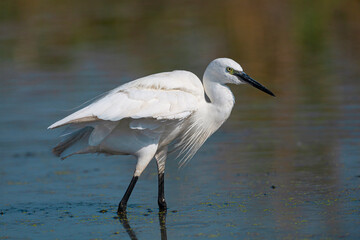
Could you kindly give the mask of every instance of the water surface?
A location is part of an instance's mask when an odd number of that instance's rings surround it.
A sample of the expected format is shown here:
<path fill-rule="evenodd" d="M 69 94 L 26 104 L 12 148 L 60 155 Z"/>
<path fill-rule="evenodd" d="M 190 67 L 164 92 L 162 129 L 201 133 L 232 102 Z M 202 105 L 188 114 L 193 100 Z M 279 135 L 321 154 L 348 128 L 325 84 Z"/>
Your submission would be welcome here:
<path fill-rule="evenodd" d="M 0 5 L 0 197 L 0 239 L 165 239 L 328 239 L 360 239 L 360 171 L 360 47 L 360 5 L 358 1 L 314 1 L 305 3 L 298 1 L 244 1 L 172 2 L 110 1 L 106 4 L 98 1 L 4 1 Z M 131 179 L 136 162 L 130 157 L 91 155 L 76 156 L 62 161 L 51 154 L 51 149 L 57 142 L 62 130 L 46 131 L 50 124 L 72 112 L 84 102 L 123 83 L 148 74 L 176 69 L 187 69 L 201 77 L 206 66 L 212 59 L 225 56 L 230 57 L 240 62 L 247 73 L 265 85 L 278 96 L 273 98 L 249 86 L 231 86 L 237 101 L 231 117 L 205 144 L 186 167 L 178 169 L 178 162 L 170 157 L 166 167 L 165 190 L 169 209 L 166 216 L 157 214 L 157 176 L 155 162 L 151 163 L 141 177 L 129 201 L 127 216 L 119 218 L 116 214 L 117 205 Z"/>

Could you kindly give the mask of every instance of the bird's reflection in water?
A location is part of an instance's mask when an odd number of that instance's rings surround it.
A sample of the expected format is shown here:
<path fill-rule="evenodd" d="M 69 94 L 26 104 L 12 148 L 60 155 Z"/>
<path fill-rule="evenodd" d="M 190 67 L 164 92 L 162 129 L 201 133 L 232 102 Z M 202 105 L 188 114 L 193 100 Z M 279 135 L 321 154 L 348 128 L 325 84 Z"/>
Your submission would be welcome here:
<path fill-rule="evenodd" d="M 125 211 L 126 212 L 119 213 L 119 220 L 128 234 L 131 240 L 136 240 L 138 239 L 136 236 L 135 232 L 131 227 L 128 220 L 127 216 L 127 212 Z M 159 211 L 158 215 L 159 219 L 160 230 L 161 236 L 161 240 L 167 240 L 166 220 L 166 217 L 167 211 Z"/>
<path fill-rule="evenodd" d="M 159 220 L 161 235 L 161 240 L 167 240 L 167 236 L 166 223 L 166 215 L 167 211 L 165 210 L 161 211 L 159 211 L 158 216 L 159 216 Z"/>
<path fill-rule="evenodd" d="M 130 226 L 127 216 L 127 212 L 126 211 L 124 212 L 118 213 L 119 219 L 121 223 L 125 229 L 128 234 L 130 238 L 130 239 L 135 240 L 139 239 L 137 238 L 135 233 L 131 227 Z"/>

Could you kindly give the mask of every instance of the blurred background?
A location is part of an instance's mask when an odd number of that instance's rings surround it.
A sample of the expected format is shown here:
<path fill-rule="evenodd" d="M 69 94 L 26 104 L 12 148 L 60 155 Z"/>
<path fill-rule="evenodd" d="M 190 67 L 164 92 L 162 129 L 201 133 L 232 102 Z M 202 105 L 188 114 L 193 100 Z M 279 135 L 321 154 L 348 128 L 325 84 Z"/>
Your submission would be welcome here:
<path fill-rule="evenodd" d="M 249 86 L 230 86 L 237 100 L 231 116 L 221 129 L 210 138 L 186 167 L 179 169 L 174 155 L 167 163 L 165 186 L 169 209 L 166 221 L 167 236 L 171 239 L 276 239 L 321 239 L 360 239 L 360 160 L 360 0 L 270 1 L 263 0 L 187 1 L 137 1 L 1 0 L 0 8 L 0 239 L 97 239 L 128 238 L 127 233 L 115 215 L 117 205 L 131 178 L 135 164 L 131 157 L 77 156 L 61 161 L 51 154 L 51 149 L 57 142 L 62 130 L 45 130 L 50 124 L 74 111 L 76 107 L 90 99 L 121 84 L 152 73 L 177 69 L 189 70 L 201 77 L 208 63 L 217 57 L 229 57 L 239 62 L 247 73 L 275 93 L 277 97 L 273 98 Z M 128 218 L 132 229 L 139 239 L 152 239 L 161 238 L 157 212 L 157 177 L 155 164 L 151 163 L 140 179 L 129 202 Z"/>

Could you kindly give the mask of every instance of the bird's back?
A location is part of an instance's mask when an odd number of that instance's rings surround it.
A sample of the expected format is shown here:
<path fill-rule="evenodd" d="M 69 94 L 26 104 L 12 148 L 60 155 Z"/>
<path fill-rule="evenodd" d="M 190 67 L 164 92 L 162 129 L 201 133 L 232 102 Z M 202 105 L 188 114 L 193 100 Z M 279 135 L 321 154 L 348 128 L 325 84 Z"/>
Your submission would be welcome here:
<path fill-rule="evenodd" d="M 186 117 L 197 109 L 199 103 L 204 101 L 204 91 L 201 82 L 197 76 L 190 72 L 186 71 L 175 71 L 171 72 L 167 72 L 150 75 L 130 82 L 120 86 L 112 90 L 107 94 L 95 102 L 60 120 L 50 126 L 49 128 L 54 128 L 73 123 L 78 123 L 95 121 L 100 120 L 118 121 L 124 118 L 131 118 L 135 119 L 144 118 L 167 119 L 180 119 Z"/>
<path fill-rule="evenodd" d="M 165 72 L 154 74 L 144 77 L 135 80 L 127 83 L 116 88 L 112 91 L 117 91 L 126 90 L 134 88 L 137 89 L 141 89 L 170 91 L 179 90 L 177 91 L 187 92 L 197 96 L 203 96 L 204 90 L 201 82 L 199 78 L 194 74 L 188 71 L 182 70 L 176 70 L 171 72 Z"/>

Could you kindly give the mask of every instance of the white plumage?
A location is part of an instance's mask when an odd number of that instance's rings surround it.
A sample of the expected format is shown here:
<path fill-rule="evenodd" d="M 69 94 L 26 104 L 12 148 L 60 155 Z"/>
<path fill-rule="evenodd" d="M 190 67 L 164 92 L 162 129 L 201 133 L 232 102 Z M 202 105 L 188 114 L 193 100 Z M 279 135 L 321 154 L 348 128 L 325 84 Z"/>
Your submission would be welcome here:
<path fill-rule="evenodd" d="M 48 128 L 55 128 L 73 121 L 82 121 L 83 118 L 95 117 L 102 120 L 117 121 L 126 118 L 130 118 L 137 119 L 141 118 L 170 119 L 175 119 L 184 118 L 194 111 L 199 103 L 203 101 L 204 91 L 201 82 L 192 72 L 182 71 L 168 72 L 155 74 L 138 79 L 118 87 L 109 92 L 106 96 L 86 107 L 53 124 Z"/>
<path fill-rule="evenodd" d="M 168 147 L 171 142 L 175 142 L 174 146 L 182 157 L 181 165 L 191 158 L 211 134 L 215 132 L 229 116 L 234 104 L 234 97 L 230 90 L 225 84 L 230 83 L 238 84 L 243 83 L 248 83 L 272 95 L 270 91 L 246 75 L 242 70 L 241 66 L 231 59 L 221 58 L 211 62 L 205 71 L 202 84 L 199 78 L 189 71 L 175 71 L 155 74 L 135 80 L 114 89 L 100 99 L 51 125 L 51 129 L 70 124 L 72 130 L 66 135 L 66 139 L 53 149 L 55 154 L 64 158 L 73 154 L 92 153 L 101 153 L 123 155 L 133 155 L 138 159 L 134 175 L 136 181 L 153 157 L 157 160 L 159 175 L 163 176 Z M 119 207 L 119 211 L 126 209 L 127 200 L 131 193 L 133 187 L 128 186 L 129 196 L 125 195 Z M 159 179 L 159 206 L 163 208 L 160 203 L 160 176 Z M 210 101 L 205 100 L 205 91 Z M 166 206 L 164 198 L 162 204 Z"/>

